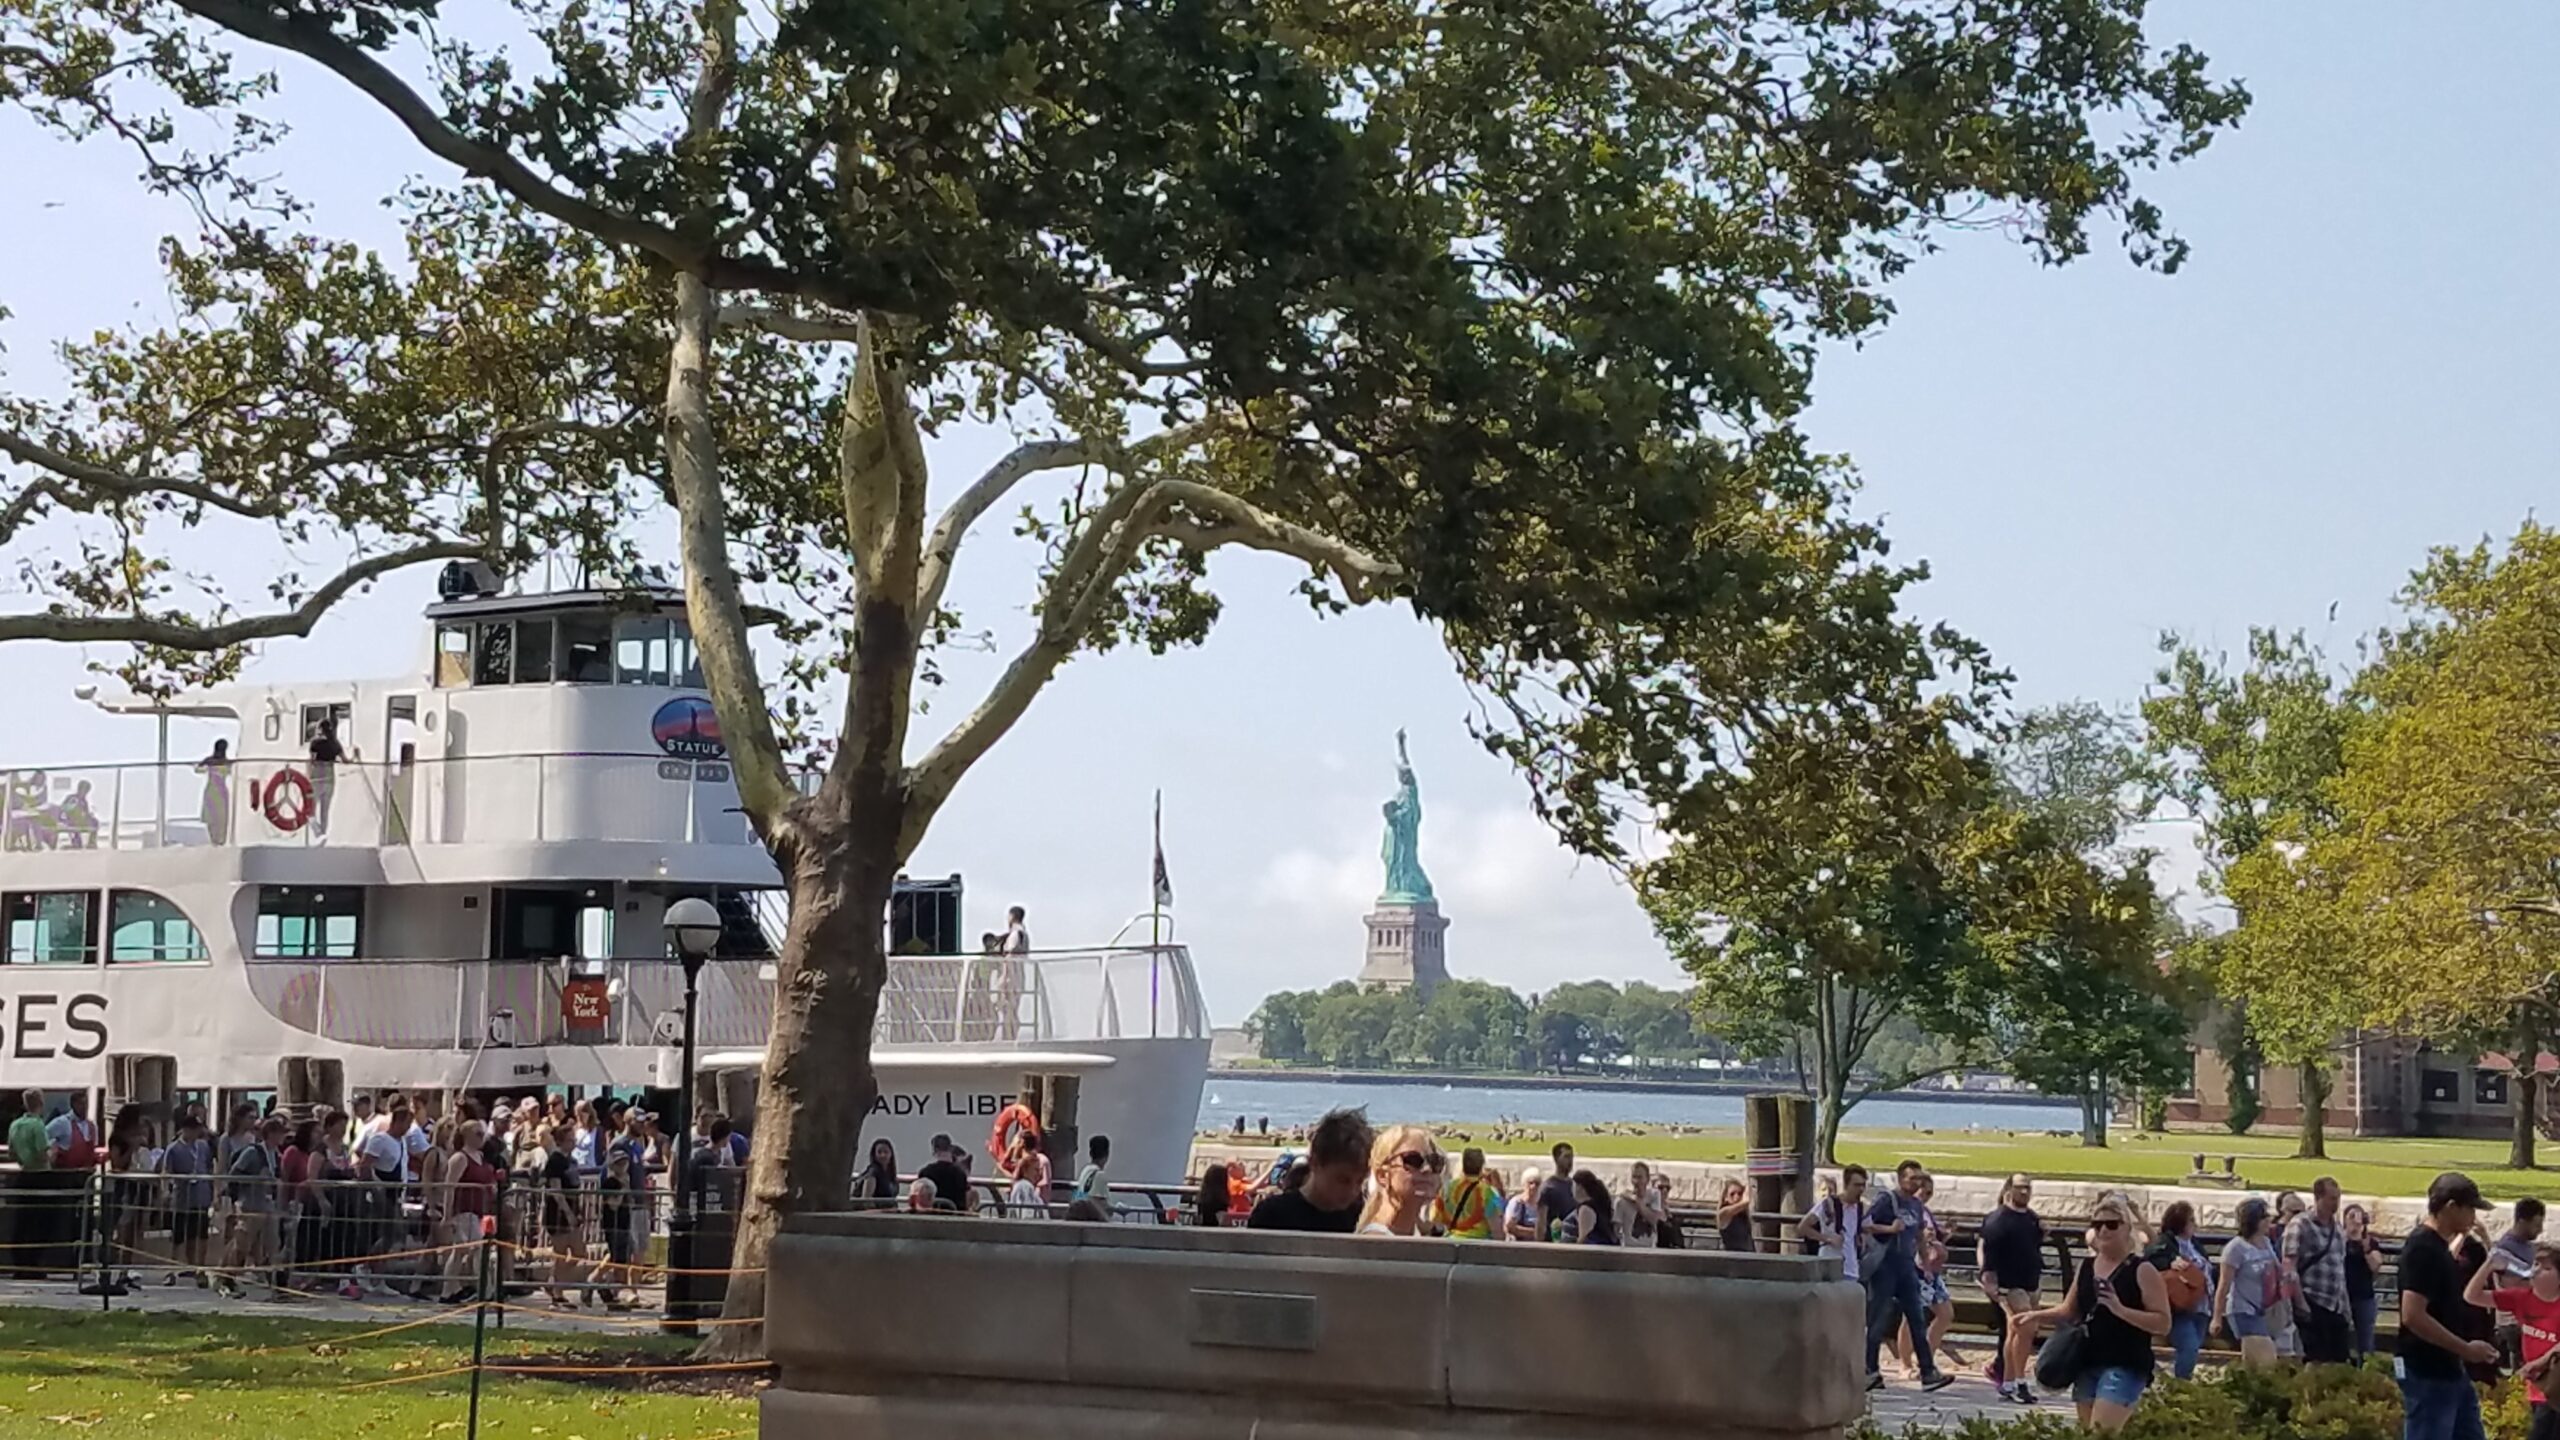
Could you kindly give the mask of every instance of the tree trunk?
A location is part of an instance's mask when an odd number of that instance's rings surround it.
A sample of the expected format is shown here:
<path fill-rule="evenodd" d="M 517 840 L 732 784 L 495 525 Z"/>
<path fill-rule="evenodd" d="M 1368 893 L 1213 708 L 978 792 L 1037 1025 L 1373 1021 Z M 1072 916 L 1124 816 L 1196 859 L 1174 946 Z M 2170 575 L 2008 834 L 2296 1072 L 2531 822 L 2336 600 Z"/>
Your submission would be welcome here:
<path fill-rule="evenodd" d="M 2105 1148 L 2108 1144 L 2108 1115 L 2107 1092 L 2103 1079 L 2094 1078 L 2084 1084 L 2081 1096 L 2082 1122 L 2082 1141 L 2084 1148 Z"/>
<path fill-rule="evenodd" d="M 789 1215 L 844 1207 L 863 1127 L 878 1091 L 871 1055 L 875 1017 L 885 977 L 884 919 L 898 865 L 896 814 L 856 814 L 850 822 L 821 813 L 827 792 L 796 807 L 794 837 L 784 866 L 791 897 L 790 921 L 779 963 L 771 1037 L 763 1068 L 742 1211 L 739 1216 L 723 1317 L 697 1351 L 705 1359 L 749 1359 L 763 1355 L 764 1272 L 775 1236 Z"/>
<path fill-rule="evenodd" d="M 2297 1071 L 2301 1113 L 2298 1144 L 2294 1159 L 2326 1159 L 2325 1138 L 2325 1108 L 2331 1087 L 2329 1074 L 2323 1064 L 2312 1062 L 2301 1065 Z"/>
<path fill-rule="evenodd" d="M 2510 1085 L 2511 1125 L 2509 1168 L 2519 1170 L 2535 1169 L 2537 1162 L 2540 1078 L 2538 1066 L 2541 1040 L 2537 1018 L 2530 1004 L 2518 1008 L 2515 1043 L 2512 1050 L 2514 1070 Z"/>

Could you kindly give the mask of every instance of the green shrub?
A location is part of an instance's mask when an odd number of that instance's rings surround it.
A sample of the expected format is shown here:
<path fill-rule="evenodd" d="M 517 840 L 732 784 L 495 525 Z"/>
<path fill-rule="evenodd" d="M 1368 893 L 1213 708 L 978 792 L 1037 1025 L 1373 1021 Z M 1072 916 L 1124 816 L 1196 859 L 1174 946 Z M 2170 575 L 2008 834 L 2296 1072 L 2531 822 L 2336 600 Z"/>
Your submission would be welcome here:
<path fill-rule="evenodd" d="M 2183 1383 L 2162 1377 L 2146 1394 L 2122 1433 L 2126 1440 L 2398 1440 L 2402 1433 L 2401 1401 L 2386 1361 L 2378 1360 L 2365 1367 L 2287 1367 L 2259 1373 L 2232 1367 Z M 2062 1440 L 2080 1435 L 2066 1399 L 2036 1411 L 1972 1417 L 1939 1433 L 1957 1440 Z M 2521 1385 L 2510 1383 L 2491 1390 L 2483 1400 L 2485 1428 L 2490 1440 L 2527 1440 L 2530 1413 Z M 1895 1440 L 1870 1422 L 1854 1428 L 1850 1440 Z"/>

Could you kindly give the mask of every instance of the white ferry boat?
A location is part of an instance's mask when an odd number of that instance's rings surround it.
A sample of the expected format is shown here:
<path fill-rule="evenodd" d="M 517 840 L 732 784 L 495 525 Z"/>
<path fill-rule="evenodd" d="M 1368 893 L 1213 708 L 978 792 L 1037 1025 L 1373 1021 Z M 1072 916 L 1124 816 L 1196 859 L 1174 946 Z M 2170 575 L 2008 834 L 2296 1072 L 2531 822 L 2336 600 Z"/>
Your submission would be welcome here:
<path fill-rule="evenodd" d="M 0 1090 L 87 1091 L 103 1107 L 314 1101 L 389 1087 L 488 1098 L 564 1089 L 576 1095 L 674 1085 L 682 983 L 660 922 L 674 899 L 703 895 L 720 907 L 728 932 L 702 977 L 697 1039 L 704 1072 L 751 1080 L 767 1037 L 784 900 L 774 866 L 743 820 L 678 593 L 662 588 L 496 595 L 458 568 L 428 611 L 423 661 L 391 680 L 221 687 L 165 699 L 82 697 L 110 713 L 157 719 L 158 752 L 149 762 L 0 769 Z M 1048 1120 L 1058 1158 L 1095 1133 L 1112 1138 L 1116 1176 L 1162 1180 L 1183 1174 L 1210 1045 L 1210 1023 L 1187 951 L 1178 944 L 1037 953 L 1019 962 L 965 953 L 956 879 L 902 892 L 875 1051 L 881 1089 L 864 1140 L 886 1136 L 912 1170 L 936 1131 L 977 1146 L 1003 1107 L 1020 1099 Z M 315 764 L 312 741 L 330 729 L 344 759 Z M 223 739 L 172 754 L 172 727 Z"/>

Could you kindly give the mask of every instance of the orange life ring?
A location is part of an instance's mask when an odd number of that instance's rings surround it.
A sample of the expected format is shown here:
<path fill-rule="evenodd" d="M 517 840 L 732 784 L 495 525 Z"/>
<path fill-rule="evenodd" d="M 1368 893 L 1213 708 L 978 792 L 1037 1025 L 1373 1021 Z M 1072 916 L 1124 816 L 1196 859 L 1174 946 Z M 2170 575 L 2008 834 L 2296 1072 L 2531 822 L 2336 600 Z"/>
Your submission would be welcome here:
<path fill-rule="evenodd" d="M 1017 1134 L 1024 1136 L 1035 1150 L 1043 1140 L 1043 1132 L 1035 1114 L 1026 1106 L 1015 1102 L 999 1113 L 990 1134 L 989 1153 L 1001 1162 L 1009 1156 L 1011 1143 Z"/>
<path fill-rule="evenodd" d="M 287 833 L 298 832 L 309 822 L 314 810 L 314 790 L 310 777 L 296 769 L 288 767 L 279 771 L 267 785 L 262 808 L 264 816 L 276 830 Z"/>

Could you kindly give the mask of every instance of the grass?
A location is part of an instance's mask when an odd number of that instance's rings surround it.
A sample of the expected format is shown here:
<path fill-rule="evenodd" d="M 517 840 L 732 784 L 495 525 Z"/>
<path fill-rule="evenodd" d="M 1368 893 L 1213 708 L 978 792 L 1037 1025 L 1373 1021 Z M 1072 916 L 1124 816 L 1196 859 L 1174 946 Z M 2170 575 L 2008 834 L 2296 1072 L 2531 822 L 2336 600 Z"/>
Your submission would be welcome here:
<path fill-rule="evenodd" d="M 464 1435 L 468 1375 L 367 1388 L 357 1387 L 469 1365 L 472 1345 L 468 1326 L 435 1325 L 367 1339 L 367 1327 L 257 1317 L 0 1309 L 0 1435 L 205 1440 L 262 1440 L 290 1436 L 411 1440 Z M 753 1436 L 756 1422 L 752 1398 L 607 1390 L 549 1380 L 485 1376 L 480 1433 L 508 1440 L 700 1440 Z M 635 1340 L 600 1342 L 592 1335 L 492 1330 L 491 1362 L 566 1350 L 642 1351 L 681 1363 L 681 1348 Z"/>
<path fill-rule="evenodd" d="M 1983 1129 L 1846 1130 L 1841 1138 L 1841 1158 L 1877 1168 L 1910 1157 L 1946 1174 L 1999 1175 L 2021 1171 L 2046 1179 L 2166 1183 L 2185 1182 L 2200 1151 L 2217 1173 L 2224 1154 L 2238 1157 L 2238 1171 L 2252 1190 L 2306 1189 L 2320 1175 L 2334 1175 L 2350 1195 L 2419 1196 L 2443 1170 L 2465 1170 L 2493 1200 L 2560 1191 L 2560 1172 L 2508 1170 L 2506 1139 L 2329 1138 L 2327 1161 L 2292 1160 L 2296 1139 L 2290 1135 L 2234 1136 L 2221 1130 L 2148 1135 L 2118 1129 L 2106 1148 L 2084 1147 L 2076 1136 L 1996 1129 L 2000 1111 L 1986 1108 Z M 1486 1125 L 1471 1132 L 1469 1141 L 1496 1153 L 1539 1154 L 1560 1140 L 1592 1158 L 1739 1162 L 1744 1155 L 1739 1131 L 1668 1133 L 1536 1128 L 1502 1140 Z M 1468 1127 L 1448 1126 L 1444 1134 L 1468 1133 Z"/>

